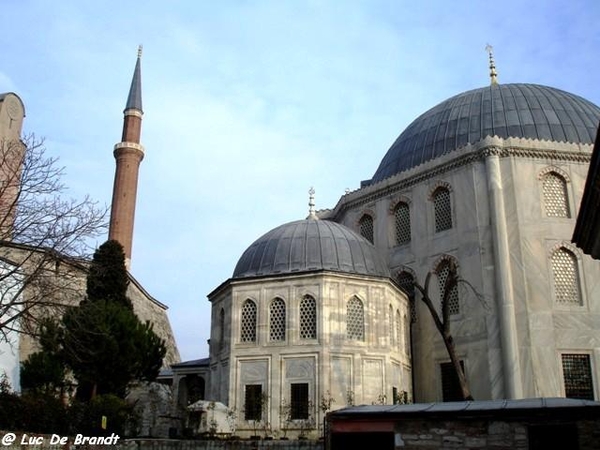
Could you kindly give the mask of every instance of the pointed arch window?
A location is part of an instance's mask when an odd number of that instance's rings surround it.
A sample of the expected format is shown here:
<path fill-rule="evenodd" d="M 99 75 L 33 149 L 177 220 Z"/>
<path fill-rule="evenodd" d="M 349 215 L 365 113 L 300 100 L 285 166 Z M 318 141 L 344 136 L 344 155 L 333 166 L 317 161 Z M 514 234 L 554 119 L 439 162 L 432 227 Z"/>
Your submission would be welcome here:
<path fill-rule="evenodd" d="M 364 307 L 362 301 L 356 297 L 352 297 L 347 304 L 346 329 L 346 334 L 348 339 L 355 340 L 364 341 L 365 334 L 364 313 Z"/>
<path fill-rule="evenodd" d="M 286 337 L 286 306 L 284 301 L 280 298 L 276 298 L 270 303 L 269 314 L 269 337 L 270 341 L 285 341 Z"/>
<path fill-rule="evenodd" d="M 393 308 L 392 305 L 389 305 L 388 312 L 388 329 L 390 346 L 393 346 L 395 341 L 394 320 Z"/>
<path fill-rule="evenodd" d="M 401 319 L 401 315 L 399 311 L 400 310 L 396 310 L 395 320 L 396 326 L 396 332 L 398 349 L 401 350 L 402 348 L 403 332 L 403 328 Z"/>
<path fill-rule="evenodd" d="M 433 194 L 432 197 L 434 207 L 435 227 L 435 232 L 440 232 L 446 230 L 451 229 L 453 225 L 452 216 L 451 198 L 449 189 L 444 187 L 438 187 Z"/>
<path fill-rule="evenodd" d="M 374 244 L 374 220 L 372 216 L 368 214 L 364 214 L 359 221 L 359 233 L 370 242 Z"/>
<path fill-rule="evenodd" d="M 580 287 L 580 277 L 577 259 L 576 255 L 568 249 L 564 247 L 560 247 L 552 253 L 551 262 L 554 284 L 555 302 L 561 305 L 582 305 L 582 299 Z"/>
<path fill-rule="evenodd" d="M 395 227 L 396 245 L 408 244 L 411 240 L 411 234 L 410 211 L 408 203 L 400 202 L 394 210 L 395 223 Z"/>
<path fill-rule="evenodd" d="M 242 305 L 240 325 L 241 325 L 240 334 L 240 342 L 256 342 L 256 337 L 257 307 L 255 302 L 249 299 L 247 299 Z"/>
<path fill-rule="evenodd" d="M 556 217 L 569 218 L 570 214 L 567 191 L 567 183 L 564 177 L 555 172 L 549 172 L 542 177 L 542 189 L 544 201 L 544 205 L 547 217 Z"/>
<path fill-rule="evenodd" d="M 317 339 L 317 325 L 316 302 L 314 298 L 306 294 L 300 303 L 300 339 Z"/>
<path fill-rule="evenodd" d="M 456 276 L 454 265 L 448 260 L 444 260 L 439 265 L 436 271 L 438 278 L 438 282 L 440 294 L 440 309 L 441 307 L 441 303 L 445 295 L 446 282 L 452 270 Z M 449 315 L 460 314 L 460 309 L 458 291 L 458 287 L 455 283 L 451 288 L 448 298 Z"/>

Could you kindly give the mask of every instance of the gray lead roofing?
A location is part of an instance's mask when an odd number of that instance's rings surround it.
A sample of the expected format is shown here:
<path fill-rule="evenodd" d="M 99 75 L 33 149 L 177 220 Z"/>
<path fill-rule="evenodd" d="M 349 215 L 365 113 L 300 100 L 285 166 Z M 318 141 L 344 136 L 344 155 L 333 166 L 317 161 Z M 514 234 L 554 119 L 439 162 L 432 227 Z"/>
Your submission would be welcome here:
<path fill-rule="evenodd" d="M 386 277 L 390 276 L 386 263 L 373 245 L 364 238 L 343 225 L 325 220 L 306 219 L 285 224 L 270 231 L 255 241 L 243 254 L 236 265 L 233 275 L 234 279 L 284 274 L 290 274 L 323 270 L 346 273 Z"/>
<path fill-rule="evenodd" d="M 554 88 L 532 84 L 498 84 L 461 93 L 437 105 L 420 116 L 410 124 L 389 149 L 372 178 L 372 182 L 377 182 L 453 151 L 466 145 L 475 143 L 488 136 L 511 137 L 574 143 L 590 144 L 594 142 L 600 118 L 600 108 L 582 97 Z"/>
<path fill-rule="evenodd" d="M 143 113 L 142 104 L 141 74 L 141 58 L 142 57 L 138 56 L 136 63 L 128 97 L 126 105 L 125 110 L 136 109 Z"/>

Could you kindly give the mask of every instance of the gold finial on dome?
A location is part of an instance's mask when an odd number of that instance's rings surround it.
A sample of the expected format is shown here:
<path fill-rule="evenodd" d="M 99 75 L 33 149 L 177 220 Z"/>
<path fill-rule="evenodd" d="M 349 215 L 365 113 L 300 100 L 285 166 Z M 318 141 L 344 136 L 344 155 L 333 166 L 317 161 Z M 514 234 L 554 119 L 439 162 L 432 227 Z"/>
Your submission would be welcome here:
<path fill-rule="evenodd" d="M 309 194 L 309 204 L 308 202 L 309 208 L 309 212 L 308 219 L 310 219 L 317 220 L 318 218 L 315 212 L 314 206 L 315 206 L 314 200 L 314 196 L 315 192 L 314 188 L 311 186 L 308 192 Z"/>
<path fill-rule="evenodd" d="M 485 48 L 486 52 L 488 52 L 489 56 L 489 63 L 490 71 L 491 85 L 496 85 L 498 84 L 497 77 L 497 73 L 495 65 L 494 57 L 493 56 L 493 47 L 489 44 L 487 44 Z"/>
<path fill-rule="evenodd" d="M 142 54 L 143 46 L 141 43 L 138 47 L 137 57 L 140 58 L 141 58 Z"/>

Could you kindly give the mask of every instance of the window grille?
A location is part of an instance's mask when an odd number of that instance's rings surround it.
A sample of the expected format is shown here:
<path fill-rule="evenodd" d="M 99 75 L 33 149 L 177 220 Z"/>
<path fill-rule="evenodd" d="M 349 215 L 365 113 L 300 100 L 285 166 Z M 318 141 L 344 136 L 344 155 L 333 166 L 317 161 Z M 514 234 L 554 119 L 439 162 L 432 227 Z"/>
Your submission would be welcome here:
<path fill-rule="evenodd" d="M 308 295 L 305 295 L 300 304 L 300 339 L 317 339 L 317 325 L 316 302 L 314 298 Z"/>
<path fill-rule="evenodd" d="M 565 390 L 565 396 L 568 398 L 594 400 L 593 384 L 591 366 L 590 355 L 584 354 L 562 354 L 562 362 Z"/>
<path fill-rule="evenodd" d="M 572 252 L 565 248 L 560 248 L 552 254 L 551 261 L 555 290 L 555 299 L 557 303 L 567 305 L 581 305 L 582 303 L 579 281 L 579 273 L 576 256 Z"/>
<path fill-rule="evenodd" d="M 241 329 L 240 338 L 241 342 L 256 342 L 256 331 L 257 313 L 257 309 L 256 305 L 253 301 L 248 299 L 244 303 L 242 307 L 241 316 Z"/>
<path fill-rule="evenodd" d="M 445 260 L 437 271 L 440 294 L 440 307 L 445 294 L 445 290 L 446 282 L 450 273 L 450 264 Z M 448 309 L 450 315 L 459 314 L 460 312 L 458 291 L 458 287 L 455 283 L 451 288 L 448 299 Z"/>
<path fill-rule="evenodd" d="M 262 420 L 262 403 L 263 399 L 262 394 L 262 385 L 245 385 L 245 392 L 244 417 L 245 420 Z"/>
<path fill-rule="evenodd" d="M 306 420 L 309 416 L 309 387 L 308 383 L 291 383 L 291 420 Z"/>
<path fill-rule="evenodd" d="M 364 308 L 362 302 L 358 298 L 354 297 L 348 301 L 347 308 L 347 316 L 346 320 L 347 338 L 350 339 L 364 341 Z"/>
<path fill-rule="evenodd" d="M 410 213 L 409 204 L 402 202 L 397 205 L 395 212 L 395 220 L 396 242 L 399 245 L 409 243 L 411 240 L 411 234 Z"/>
<path fill-rule="evenodd" d="M 398 349 L 401 350 L 402 346 L 402 341 L 403 337 L 402 330 L 401 316 L 399 311 L 397 309 L 395 317 L 396 333 Z"/>
<path fill-rule="evenodd" d="M 442 398 L 444 402 L 459 401 L 464 400 L 458 376 L 452 362 L 440 363 L 441 378 L 442 382 Z M 460 364 L 464 374 L 464 363 L 461 359 Z"/>
<path fill-rule="evenodd" d="M 360 234 L 370 242 L 374 244 L 374 222 L 372 216 L 366 214 L 362 216 L 359 222 L 359 230 Z"/>
<path fill-rule="evenodd" d="M 404 271 L 398 275 L 397 281 L 401 289 L 407 294 L 409 301 L 411 319 L 411 323 L 415 323 L 417 320 L 416 312 L 415 295 L 414 278 L 412 274 L 408 272 Z"/>
<path fill-rule="evenodd" d="M 284 302 L 281 298 L 276 298 L 271 302 L 270 309 L 269 339 L 272 341 L 284 341 L 286 337 L 286 307 Z"/>
<path fill-rule="evenodd" d="M 543 177 L 542 186 L 543 195 L 546 213 L 547 217 L 562 217 L 566 218 L 570 217 L 566 182 L 563 177 L 555 173 L 548 173 Z"/>
<path fill-rule="evenodd" d="M 450 229 L 452 228 L 452 222 L 451 201 L 449 189 L 444 188 L 438 188 L 433 195 L 435 222 L 435 231 L 438 232 Z"/>

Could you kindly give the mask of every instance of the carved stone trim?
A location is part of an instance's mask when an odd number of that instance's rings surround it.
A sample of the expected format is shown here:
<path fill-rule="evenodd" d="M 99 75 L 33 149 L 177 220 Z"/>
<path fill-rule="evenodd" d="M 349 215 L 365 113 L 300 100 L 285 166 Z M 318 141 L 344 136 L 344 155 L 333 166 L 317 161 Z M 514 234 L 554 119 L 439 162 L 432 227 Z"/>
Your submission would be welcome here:
<path fill-rule="evenodd" d="M 443 175 L 448 172 L 471 163 L 484 160 L 488 156 L 495 155 L 501 157 L 511 157 L 546 160 L 583 163 L 589 163 L 591 159 L 591 145 L 581 145 L 551 142 L 550 144 L 566 148 L 562 150 L 524 147 L 528 145 L 544 145 L 543 141 L 510 139 L 509 148 L 491 144 L 484 147 L 468 146 L 461 150 L 467 152 L 457 156 L 446 162 L 440 163 L 424 171 L 417 167 L 385 179 L 379 182 L 348 193 L 341 197 L 336 206 L 331 211 L 330 216 L 332 220 L 337 220 L 348 210 L 363 206 L 386 196 L 394 195 L 426 180 Z M 589 148 L 589 151 L 584 151 L 583 148 Z M 460 153 L 460 149 L 454 151 Z M 565 149 L 569 147 L 574 149 Z"/>
<path fill-rule="evenodd" d="M 562 177 L 565 181 L 565 182 L 569 183 L 571 181 L 569 176 L 567 172 L 560 168 L 554 165 L 551 165 L 541 170 L 538 174 L 538 179 L 541 180 L 547 175 L 551 173 L 555 173 Z"/>

